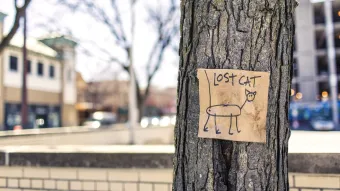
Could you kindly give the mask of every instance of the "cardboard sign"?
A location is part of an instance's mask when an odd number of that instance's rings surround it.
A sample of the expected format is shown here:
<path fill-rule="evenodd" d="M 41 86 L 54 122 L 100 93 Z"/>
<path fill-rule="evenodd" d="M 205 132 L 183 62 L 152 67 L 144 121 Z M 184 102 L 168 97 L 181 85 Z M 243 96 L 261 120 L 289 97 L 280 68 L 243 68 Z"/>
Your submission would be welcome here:
<path fill-rule="evenodd" d="M 200 110 L 199 127 L 198 137 L 221 139 L 237 141 L 254 142 L 266 142 L 266 122 L 269 82 L 269 78 L 270 74 L 267 72 L 260 72 L 240 70 L 224 69 L 198 69 L 197 74 L 199 81 Z"/>

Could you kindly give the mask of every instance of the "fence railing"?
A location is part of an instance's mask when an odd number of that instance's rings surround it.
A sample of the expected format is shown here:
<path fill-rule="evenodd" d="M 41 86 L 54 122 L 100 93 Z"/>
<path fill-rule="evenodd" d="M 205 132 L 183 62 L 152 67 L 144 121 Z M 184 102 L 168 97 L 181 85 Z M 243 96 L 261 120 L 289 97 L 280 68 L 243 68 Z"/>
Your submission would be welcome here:
<path fill-rule="evenodd" d="M 102 180 L 89 180 L 69 179 L 57 178 L 59 179 L 41 178 L 20 178 L 0 177 L 1 180 L 0 185 L 0 190 L 5 189 L 12 189 L 26 191 L 32 190 L 51 191 L 61 191 L 65 190 L 70 191 L 74 190 L 77 191 L 87 191 L 91 190 L 96 191 L 133 191 L 172 191 L 172 182 L 162 182 L 140 181 L 136 181 Z"/>
<path fill-rule="evenodd" d="M 70 191 L 74 190 L 79 191 L 86 191 L 90 190 L 99 191 L 164 191 L 172 191 L 172 182 L 163 182 L 141 181 L 133 181 L 105 180 L 89 180 L 69 179 L 57 178 L 53 179 L 49 178 L 24 178 L 0 177 L 0 190 L 5 189 L 12 189 L 26 191 L 34 190 L 49 191 L 61 191 L 66 190 Z M 303 190 L 315 191 L 340 190 L 340 188 L 335 188 L 329 187 L 325 188 L 319 187 L 300 187 L 294 186 L 294 183 L 289 183 L 292 185 L 289 190 L 300 191 L 305 191 Z"/>
<path fill-rule="evenodd" d="M 310 175 L 306 174 L 296 174 L 293 173 L 289 175 L 289 182 L 290 190 L 293 191 L 333 191 L 338 190 L 340 191 L 340 177 L 339 175 L 331 174 L 314 174 Z"/>

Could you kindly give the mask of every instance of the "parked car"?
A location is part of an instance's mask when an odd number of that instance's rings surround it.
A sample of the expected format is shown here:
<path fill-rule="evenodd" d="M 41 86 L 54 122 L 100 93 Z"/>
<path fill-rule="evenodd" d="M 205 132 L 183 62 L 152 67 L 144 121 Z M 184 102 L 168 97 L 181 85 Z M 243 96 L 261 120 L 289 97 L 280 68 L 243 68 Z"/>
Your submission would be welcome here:
<path fill-rule="evenodd" d="M 158 126 L 159 124 L 160 118 L 158 117 L 143 117 L 140 123 L 141 127 L 144 128 L 150 127 L 153 126 Z"/>
<path fill-rule="evenodd" d="M 328 120 L 324 120 L 320 119 L 321 120 L 313 120 L 311 123 L 314 130 L 324 130 L 328 131 L 333 130 L 335 129 L 335 125 L 334 125 L 333 121 Z"/>
<path fill-rule="evenodd" d="M 176 116 L 164 116 L 160 117 L 143 117 L 140 124 L 142 128 L 152 127 L 153 126 L 159 126 L 164 127 L 172 125 L 175 125 L 176 120 Z"/>
<path fill-rule="evenodd" d="M 107 127 L 112 125 L 116 123 L 116 117 L 113 113 L 107 112 L 94 112 L 91 117 L 84 122 L 83 125 L 88 127 L 93 128 Z"/>

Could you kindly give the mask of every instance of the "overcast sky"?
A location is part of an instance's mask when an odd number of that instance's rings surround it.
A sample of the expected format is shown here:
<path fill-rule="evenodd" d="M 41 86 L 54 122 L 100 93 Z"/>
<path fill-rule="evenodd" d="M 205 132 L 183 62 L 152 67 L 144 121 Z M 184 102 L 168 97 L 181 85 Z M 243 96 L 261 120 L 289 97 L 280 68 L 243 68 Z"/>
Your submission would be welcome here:
<path fill-rule="evenodd" d="M 115 45 L 111 34 L 108 29 L 86 14 L 77 12 L 73 13 L 64 7 L 54 5 L 55 0 L 33 0 L 28 11 L 28 35 L 32 37 L 38 38 L 47 34 L 51 31 L 55 31 L 59 33 L 67 33 L 71 32 L 75 39 L 79 39 L 80 46 L 77 50 L 77 63 L 76 67 L 86 80 L 115 79 L 113 78 L 127 79 L 127 75 L 115 64 L 109 64 L 103 60 L 107 59 L 106 55 L 98 51 L 96 46 L 104 48 L 123 60 L 125 59 L 124 52 L 119 51 Z M 134 53 L 135 67 L 138 77 L 144 87 L 146 82 L 145 73 L 145 65 L 156 34 L 148 21 L 148 15 L 146 11 L 146 7 L 156 5 L 158 1 L 165 3 L 169 0 L 149 0 L 140 2 L 136 7 L 136 27 Z M 152 84 L 162 87 L 173 87 L 177 85 L 178 54 L 172 50 L 166 52 L 162 66 L 154 79 Z M 8 15 L 5 20 L 5 33 L 9 31 L 14 19 L 14 5 L 13 0 L 0 0 L 0 11 Z M 122 14 L 125 29 L 129 29 L 129 8 L 126 0 L 118 0 L 118 5 Z M 83 54 L 80 47 L 84 47 L 95 55 L 90 57 Z M 104 4 L 109 1 L 101 0 L 102 5 L 110 13 L 110 6 Z M 20 29 L 19 33 L 23 33 Z M 176 44 L 179 38 L 177 37 Z M 48 26 L 41 26 L 43 24 Z"/>

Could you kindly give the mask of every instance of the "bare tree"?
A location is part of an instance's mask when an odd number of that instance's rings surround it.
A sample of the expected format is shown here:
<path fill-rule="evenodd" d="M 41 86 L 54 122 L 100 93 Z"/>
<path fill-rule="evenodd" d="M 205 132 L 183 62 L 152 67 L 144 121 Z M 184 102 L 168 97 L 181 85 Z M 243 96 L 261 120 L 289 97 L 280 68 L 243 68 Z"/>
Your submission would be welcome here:
<path fill-rule="evenodd" d="M 20 18 L 24 16 L 25 11 L 30 3 L 32 1 L 30 0 L 25 0 L 23 5 L 21 6 L 18 5 L 18 0 L 14 0 L 14 4 L 16 11 L 16 13 L 13 25 L 9 33 L 4 37 L 0 43 L 0 54 L 3 50 L 9 43 L 14 36 L 18 29 L 19 29 L 20 25 Z"/>
<path fill-rule="evenodd" d="M 269 1 L 265 0 L 249 1 L 242 0 L 238 1 L 182 0 L 181 9 L 181 33 L 177 117 L 175 132 L 174 179 L 173 190 L 178 191 L 207 190 L 224 191 L 249 190 L 284 191 L 289 190 L 288 179 L 288 141 L 290 133 L 288 121 L 288 111 L 290 91 L 293 50 L 294 28 L 293 16 L 296 4 L 295 0 L 281 0 Z M 222 69 L 234 69 L 260 71 L 270 71 L 270 80 L 266 129 L 266 144 L 205 139 L 198 138 L 199 115 L 200 111 L 198 81 L 196 74 L 197 68 Z"/>
<path fill-rule="evenodd" d="M 134 18 L 129 17 L 132 30 L 125 30 L 124 26 L 127 19 L 122 16 L 120 8 L 116 0 L 111 0 L 110 3 L 111 7 L 108 9 L 100 6 L 97 1 L 87 0 L 78 0 L 74 1 L 66 0 L 57 0 L 58 5 L 62 5 L 70 9 L 70 10 L 85 13 L 89 15 L 99 22 L 109 30 L 115 42 L 115 47 L 125 52 L 125 56 L 118 55 L 112 51 L 102 48 L 99 49 L 109 57 L 108 62 L 119 65 L 125 72 L 130 75 L 129 71 L 131 65 L 135 66 L 131 52 L 134 42 L 131 37 L 139 30 L 134 30 L 135 26 Z M 157 72 L 163 63 L 163 59 L 166 49 L 177 48 L 173 46 L 173 41 L 179 31 L 177 20 L 179 20 L 178 13 L 178 9 L 175 0 L 168 0 L 169 4 L 166 10 L 160 8 L 160 6 L 156 7 L 147 7 L 146 9 L 149 17 L 148 21 L 154 28 L 157 34 L 157 37 L 153 45 L 147 60 L 145 73 L 146 75 L 147 85 L 144 91 L 140 88 L 140 80 L 135 76 L 138 107 L 142 113 L 145 101 L 149 94 L 151 82 Z M 133 0 L 131 4 L 136 4 L 138 0 Z M 131 7 L 130 11 L 135 12 Z M 140 117 L 143 115 L 140 112 Z M 139 51 L 135 49 L 134 51 Z"/>

